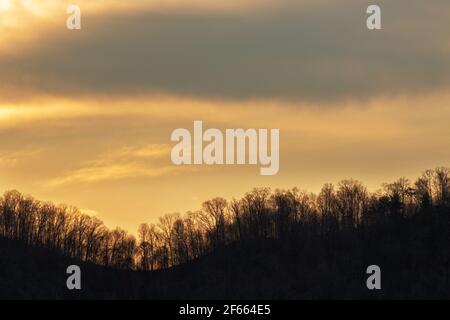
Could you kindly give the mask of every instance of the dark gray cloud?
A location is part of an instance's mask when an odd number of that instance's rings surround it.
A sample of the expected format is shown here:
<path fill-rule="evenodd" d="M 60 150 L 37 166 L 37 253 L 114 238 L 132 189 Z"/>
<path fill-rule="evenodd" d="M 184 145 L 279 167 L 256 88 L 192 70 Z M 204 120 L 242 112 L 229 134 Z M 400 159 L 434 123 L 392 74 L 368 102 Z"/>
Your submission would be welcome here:
<path fill-rule="evenodd" d="M 450 86 L 450 2 L 446 0 L 418 0 L 376 1 L 382 8 L 383 31 L 370 31 L 365 28 L 366 8 L 372 2 L 348 0 L 325 2 L 311 6 L 294 5 L 291 1 L 271 12 L 257 11 L 253 13 L 197 13 L 176 12 L 164 13 L 144 12 L 135 14 L 86 16 L 83 21 L 83 29 L 79 32 L 69 32 L 63 28 L 53 31 L 29 51 L 18 53 L 8 58 L 0 58 L 0 83 L 7 87 L 58 95 L 126 95 L 164 93 L 217 99 L 274 98 L 330 101 L 348 98 L 366 98 L 378 95 L 424 92 Z"/>

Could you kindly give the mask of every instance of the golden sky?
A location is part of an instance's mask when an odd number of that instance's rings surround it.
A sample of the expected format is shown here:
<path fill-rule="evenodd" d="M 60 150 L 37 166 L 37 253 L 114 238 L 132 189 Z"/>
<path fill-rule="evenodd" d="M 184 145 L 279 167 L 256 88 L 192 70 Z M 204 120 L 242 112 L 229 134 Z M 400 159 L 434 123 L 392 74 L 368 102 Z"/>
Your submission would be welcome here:
<path fill-rule="evenodd" d="M 141 222 L 154 222 L 161 214 L 198 209 L 203 201 L 214 196 L 238 197 L 255 186 L 298 187 L 317 192 L 324 183 L 351 177 L 365 182 L 371 190 L 400 176 L 415 178 L 425 169 L 450 164 L 450 1 L 424 0 L 377 1 L 382 9 L 382 31 L 368 31 L 365 26 L 365 10 L 371 2 L 356 0 L 335 1 L 249 0 L 223 2 L 200 0 L 68 1 L 46 0 L 0 0 L 0 190 L 17 189 L 38 198 L 75 205 L 89 213 L 97 215 L 110 227 L 119 225 L 134 233 Z M 174 166 L 170 159 L 170 133 L 177 128 L 192 128 L 193 120 L 202 120 L 205 128 L 280 128 L 280 172 L 274 176 L 259 176 L 259 166 Z M 69 32 L 65 27 L 66 6 L 74 3 L 80 5 L 82 12 L 82 30 Z"/>

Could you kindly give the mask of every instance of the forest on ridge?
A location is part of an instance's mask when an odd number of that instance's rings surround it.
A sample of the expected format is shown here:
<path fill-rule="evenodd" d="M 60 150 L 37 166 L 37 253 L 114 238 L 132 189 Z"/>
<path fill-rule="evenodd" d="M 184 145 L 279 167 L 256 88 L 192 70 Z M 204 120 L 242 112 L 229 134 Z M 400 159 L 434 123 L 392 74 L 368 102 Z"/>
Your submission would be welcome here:
<path fill-rule="evenodd" d="M 219 197 L 204 202 L 200 210 L 183 214 L 168 214 L 160 217 L 157 224 L 142 224 L 138 231 L 138 239 L 119 228 L 110 231 L 98 218 L 83 214 L 75 207 L 39 201 L 15 191 L 7 191 L 0 200 L 0 237 L 22 242 L 28 245 L 42 247 L 57 251 L 68 257 L 74 257 L 90 263 L 121 269 L 156 270 L 183 264 L 206 255 L 218 248 L 234 243 L 272 239 L 298 244 L 314 241 L 322 241 L 331 260 L 333 255 L 333 248 L 356 233 L 367 238 L 371 235 L 375 238 L 388 230 L 401 232 L 408 228 L 413 228 L 415 223 L 430 225 L 433 231 L 429 235 L 428 244 L 433 245 L 441 237 L 450 238 L 450 168 L 441 167 L 433 170 L 427 170 L 414 182 L 404 178 L 383 185 L 383 189 L 374 193 L 369 192 L 361 182 L 354 180 L 344 180 L 335 185 L 325 184 L 318 195 L 296 189 L 272 191 L 268 188 L 259 188 L 246 193 L 242 199 L 229 201 Z M 449 251 L 446 255 L 448 265 Z"/>

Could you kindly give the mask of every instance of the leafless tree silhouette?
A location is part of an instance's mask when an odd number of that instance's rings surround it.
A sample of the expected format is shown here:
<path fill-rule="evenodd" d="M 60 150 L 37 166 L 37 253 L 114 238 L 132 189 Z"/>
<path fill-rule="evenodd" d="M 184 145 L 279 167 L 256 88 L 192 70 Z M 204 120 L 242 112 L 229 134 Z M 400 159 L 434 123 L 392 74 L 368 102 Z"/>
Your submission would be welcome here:
<path fill-rule="evenodd" d="M 74 207 L 39 201 L 15 191 L 7 191 L 0 200 L 0 237 L 19 241 L 28 245 L 47 248 L 87 262 L 119 269 L 137 269 L 147 271 L 167 268 L 198 259 L 222 247 L 232 244 L 271 239 L 301 246 L 315 238 L 323 243 L 326 250 L 328 262 L 332 260 L 339 245 L 351 245 L 356 235 L 380 237 L 385 229 L 392 228 L 400 232 L 416 223 L 431 225 L 431 230 L 428 241 L 432 243 L 449 236 L 450 218 L 450 168 L 441 167 L 433 170 L 426 170 L 414 183 L 403 177 L 392 183 L 384 184 L 382 190 L 371 194 L 361 182 L 354 180 L 343 180 L 336 185 L 326 184 L 317 196 L 297 189 L 272 191 L 267 188 L 257 188 L 245 194 L 242 199 L 229 201 L 219 197 L 204 202 L 201 210 L 181 215 L 177 213 L 162 216 L 157 224 L 142 224 L 138 231 L 138 239 L 119 228 L 110 231 L 99 219 L 84 214 Z M 444 259 L 448 270 L 450 263 L 450 250 L 446 250 Z"/>

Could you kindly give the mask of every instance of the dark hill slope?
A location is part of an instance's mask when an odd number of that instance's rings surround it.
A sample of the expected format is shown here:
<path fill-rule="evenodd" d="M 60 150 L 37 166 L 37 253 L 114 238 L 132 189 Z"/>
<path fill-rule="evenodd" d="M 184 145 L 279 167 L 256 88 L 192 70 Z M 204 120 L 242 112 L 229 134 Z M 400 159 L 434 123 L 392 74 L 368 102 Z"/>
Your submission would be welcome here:
<path fill-rule="evenodd" d="M 196 298 L 211 299 L 227 298 L 238 299 L 264 299 L 268 298 L 283 299 L 310 298 L 415 298 L 448 297 L 448 284 L 440 266 L 429 260 L 415 258 L 408 249 L 402 250 L 385 248 L 380 250 L 352 251 L 336 249 L 331 269 L 325 261 L 325 253 L 312 245 L 306 245 L 302 247 L 267 241 L 257 245 L 249 243 L 218 249 L 212 254 L 192 263 L 166 270 L 151 272 L 127 271 L 116 270 L 80 262 L 41 248 L 28 247 L 14 241 L 0 239 L 0 299 L 17 298 L 24 299 L 114 299 L 118 298 L 125 299 L 192 299 Z M 376 292 L 367 291 L 365 284 L 366 280 L 365 268 L 370 259 L 377 261 L 382 267 L 382 291 Z M 66 289 L 66 267 L 72 264 L 78 264 L 82 270 L 82 291 L 70 291 Z M 407 266 L 414 265 L 414 270 Z"/>

